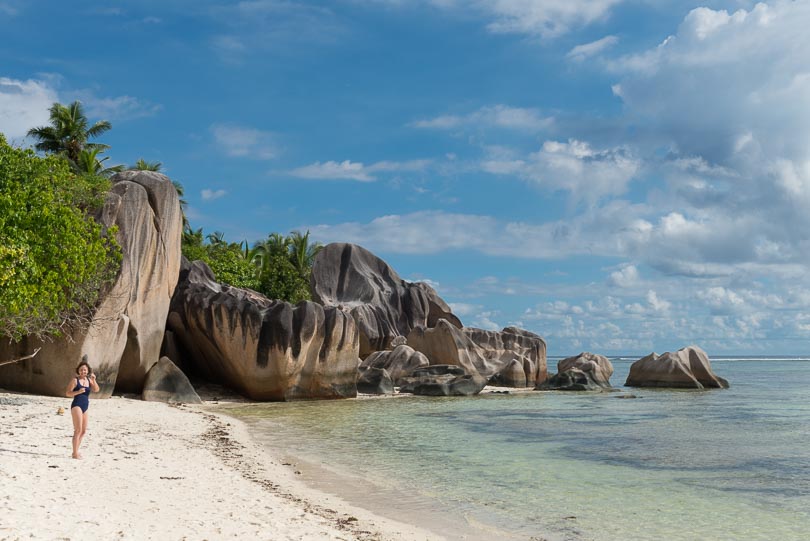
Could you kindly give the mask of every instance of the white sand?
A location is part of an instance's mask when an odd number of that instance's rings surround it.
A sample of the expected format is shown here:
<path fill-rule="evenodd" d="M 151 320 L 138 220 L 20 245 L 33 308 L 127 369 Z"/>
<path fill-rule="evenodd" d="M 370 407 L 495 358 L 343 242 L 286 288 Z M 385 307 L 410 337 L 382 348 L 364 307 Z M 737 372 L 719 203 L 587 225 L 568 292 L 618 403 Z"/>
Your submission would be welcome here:
<path fill-rule="evenodd" d="M 302 484 L 293 470 L 250 439 L 244 424 L 209 412 L 203 407 L 189 406 L 176 407 L 119 397 L 91 400 L 89 430 L 81 449 L 83 460 L 70 459 L 72 426 L 69 410 L 58 416 L 58 407 L 69 408 L 69 399 L 0 392 L 0 540 L 33 539 L 85 540 L 96 539 L 216 540 L 221 539 L 262 540 L 432 540 L 440 538 L 428 531 L 374 515 Z"/>

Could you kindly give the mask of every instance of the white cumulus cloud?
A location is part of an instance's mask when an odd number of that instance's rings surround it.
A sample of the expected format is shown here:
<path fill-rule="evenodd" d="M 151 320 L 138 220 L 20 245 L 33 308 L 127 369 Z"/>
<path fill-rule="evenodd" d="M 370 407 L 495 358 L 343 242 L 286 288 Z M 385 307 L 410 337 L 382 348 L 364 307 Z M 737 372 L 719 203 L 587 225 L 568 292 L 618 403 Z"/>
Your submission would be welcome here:
<path fill-rule="evenodd" d="M 731 13 L 703 8 L 691 10 L 675 33 L 654 49 L 620 58 L 611 66 L 621 77 L 619 94 L 633 115 L 643 115 L 663 134 L 671 138 L 685 154 L 704 157 L 713 162 L 749 168 L 754 161 L 782 158 L 806 160 L 810 152 L 810 76 L 806 53 L 810 48 L 810 35 L 806 30 L 810 17 L 810 4 L 806 2 L 778 1 L 758 4 L 749 11 L 741 10 Z"/>
<path fill-rule="evenodd" d="M 513 160 L 492 159 L 483 161 L 482 168 L 487 172 L 504 175 L 516 175 L 549 190 L 566 190 L 576 199 L 594 202 L 603 196 L 623 194 L 626 190 L 627 185 L 640 169 L 641 163 L 626 147 L 617 147 L 606 149 L 595 149 L 586 142 L 572 139 L 567 142 L 546 141 L 540 150 L 523 159 Z"/>
<path fill-rule="evenodd" d="M 637 285 L 640 277 L 636 266 L 632 265 L 628 265 L 610 274 L 608 281 L 608 284 L 616 287 L 627 288 Z"/>
<path fill-rule="evenodd" d="M 0 77 L 0 130 L 9 140 L 23 138 L 31 128 L 47 124 L 49 117 L 48 109 L 59 99 L 56 91 L 43 81 L 31 80 L 22 80 Z"/>
<path fill-rule="evenodd" d="M 698 298 L 704 301 L 711 309 L 715 313 L 724 313 L 735 312 L 745 307 L 745 302 L 743 298 L 734 291 L 717 285 L 698 292 Z"/>

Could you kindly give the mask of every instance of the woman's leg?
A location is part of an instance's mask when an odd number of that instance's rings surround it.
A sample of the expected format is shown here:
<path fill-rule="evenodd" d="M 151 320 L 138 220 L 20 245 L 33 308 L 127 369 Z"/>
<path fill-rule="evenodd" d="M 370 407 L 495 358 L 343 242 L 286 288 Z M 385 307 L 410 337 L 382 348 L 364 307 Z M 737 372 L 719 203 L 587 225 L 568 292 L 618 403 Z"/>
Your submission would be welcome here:
<path fill-rule="evenodd" d="M 88 425 L 89 415 L 87 411 L 85 411 L 82 416 L 82 428 L 80 433 L 79 442 L 79 447 L 86 433 Z"/>
<path fill-rule="evenodd" d="M 75 460 L 81 458 L 81 457 L 78 451 L 82 436 L 84 420 L 84 414 L 79 406 L 71 407 L 71 413 L 74 430 L 72 441 L 72 456 Z"/>

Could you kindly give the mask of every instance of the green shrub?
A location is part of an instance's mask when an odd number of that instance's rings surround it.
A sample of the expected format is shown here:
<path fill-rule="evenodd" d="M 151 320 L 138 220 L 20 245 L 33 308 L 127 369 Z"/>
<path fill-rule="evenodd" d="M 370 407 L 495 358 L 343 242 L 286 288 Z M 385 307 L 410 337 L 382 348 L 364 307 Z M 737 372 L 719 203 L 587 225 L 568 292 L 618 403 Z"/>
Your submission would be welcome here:
<path fill-rule="evenodd" d="M 183 255 L 191 261 L 200 260 L 206 263 L 211 269 L 218 281 L 235 287 L 259 290 L 259 281 L 257 277 L 256 267 L 249 262 L 243 255 L 239 246 L 235 244 L 229 245 L 224 244 L 220 245 L 188 244 L 184 242 L 182 250 Z"/>
<path fill-rule="evenodd" d="M 94 177 L 79 177 L 72 173 L 66 160 L 56 156 L 40 157 L 30 150 L 14 148 L 0 134 L 0 335 L 17 340 L 26 335 L 41 337 L 52 335 L 90 316 L 103 288 L 116 277 L 121 261 L 120 250 L 114 238 L 114 231 L 103 232 L 101 226 L 89 214 L 101 205 L 110 183 L 105 179 Z"/>
<path fill-rule="evenodd" d="M 303 300 L 311 300 L 309 281 L 306 277 L 302 276 L 286 255 L 272 255 L 263 266 L 260 277 L 259 291 L 269 298 L 283 300 L 295 304 Z"/>

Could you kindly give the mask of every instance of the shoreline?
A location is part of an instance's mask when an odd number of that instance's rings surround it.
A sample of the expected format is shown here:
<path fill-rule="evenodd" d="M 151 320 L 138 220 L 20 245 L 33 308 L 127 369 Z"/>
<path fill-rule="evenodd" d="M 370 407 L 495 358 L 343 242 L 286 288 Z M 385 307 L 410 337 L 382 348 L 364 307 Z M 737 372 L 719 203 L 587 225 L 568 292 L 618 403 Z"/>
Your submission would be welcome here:
<path fill-rule="evenodd" d="M 304 484 L 317 491 L 337 498 L 351 507 L 365 509 L 374 515 L 402 523 L 420 526 L 437 538 L 449 541 L 488 541 L 492 539 L 510 539 L 516 541 L 549 541 L 563 539 L 553 532 L 532 533 L 520 532 L 504 528 L 505 524 L 498 526 L 486 516 L 480 516 L 480 510 L 470 509 L 464 510 L 445 505 L 435 496 L 400 488 L 394 479 L 368 477 L 361 472 L 346 469 L 320 453 L 311 454 L 301 449 L 284 435 L 278 435 L 261 422 L 262 416 L 256 417 L 248 412 L 255 408 L 260 410 L 265 407 L 284 407 L 283 403 L 261 403 L 227 397 L 220 399 L 212 406 L 226 418 L 233 419 L 244 427 L 253 441 L 271 450 L 271 453 L 293 468 L 295 473 Z M 534 391 L 530 388 L 507 388 L 488 386 L 484 394 L 526 394 Z M 352 400 L 371 401 L 413 398 L 412 394 L 396 394 L 392 396 L 365 395 L 361 394 Z"/>
<path fill-rule="evenodd" d="M 401 523 L 414 525 L 418 524 L 434 538 L 449 541 L 488 541 L 492 539 L 509 539 L 517 541 L 527 541 L 527 537 L 510 533 L 480 522 L 465 514 L 460 515 L 451 509 L 445 509 L 438 499 L 402 490 L 391 484 L 381 485 L 353 472 L 346 471 L 327 462 L 327 457 L 318 456 L 303 456 L 283 444 L 279 445 L 273 436 L 266 434 L 260 427 L 237 415 L 225 413 L 225 417 L 233 419 L 244 425 L 251 439 L 264 447 L 273 446 L 273 451 L 283 464 L 288 466 L 303 484 L 318 492 L 337 499 L 351 508 L 365 510 L 373 516 Z M 226 412 L 230 408 L 230 404 L 220 404 Z"/>
<path fill-rule="evenodd" d="M 216 404 L 172 405 L 122 397 L 91 400 L 89 430 L 82 447 L 83 460 L 70 459 L 71 420 L 68 412 L 57 414 L 58 407 L 68 409 L 69 399 L 0 391 L 0 540 L 31 538 L 83 539 L 87 536 L 106 539 L 333 539 L 351 541 L 414 540 L 437 541 L 444 538 L 420 527 L 383 517 L 306 485 L 284 461 L 251 437 L 245 423 L 218 411 Z"/>

